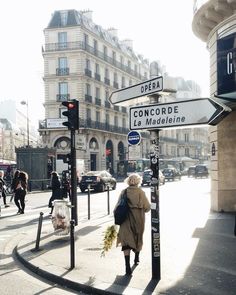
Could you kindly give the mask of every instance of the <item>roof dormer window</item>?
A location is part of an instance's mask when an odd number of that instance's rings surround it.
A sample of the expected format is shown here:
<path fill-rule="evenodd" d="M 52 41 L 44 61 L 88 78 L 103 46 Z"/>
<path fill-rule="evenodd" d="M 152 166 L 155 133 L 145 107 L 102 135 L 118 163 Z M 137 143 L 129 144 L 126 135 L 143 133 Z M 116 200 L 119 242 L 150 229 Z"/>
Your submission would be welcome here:
<path fill-rule="evenodd" d="M 61 18 L 61 22 L 62 26 L 66 26 L 67 24 L 68 15 L 68 11 L 62 11 L 60 12 Z"/>

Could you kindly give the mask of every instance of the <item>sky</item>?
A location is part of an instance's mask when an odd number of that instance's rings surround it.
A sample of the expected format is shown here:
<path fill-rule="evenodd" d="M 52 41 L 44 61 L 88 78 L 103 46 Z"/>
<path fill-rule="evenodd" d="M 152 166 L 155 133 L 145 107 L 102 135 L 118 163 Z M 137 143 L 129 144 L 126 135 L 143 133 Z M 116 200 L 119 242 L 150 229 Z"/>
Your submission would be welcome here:
<path fill-rule="evenodd" d="M 209 54 L 206 48 L 206 44 L 197 38 L 192 32 L 193 0 L 163 0 L 131 1 L 123 0 L 116 1 L 106 0 L 43 0 L 39 1 L 25 0 L 7 0 L 0 3 L 1 14 L 0 23 L 2 38 L 0 50 L 1 56 L 1 83 L 0 100 L 12 99 L 18 102 L 28 99 L 29 115 L 30 120 L 38 127 L 38 120 L 44 119 L 44 102 L 43 65 L 42 48 L 45 44 L 43 31 L 47 26 L 51 18 L 52 13 L 56 10 L 67 9 L 85 10 L 89 9 L 93 11 L 93 21 L 106 29 L 112 27 L 118 30 L 118 36 L 119 40 L 128 39 L 133 40 L 133 48 L 136 53 L 141 54 L 150 61 L 158 60 L 164 65 L 170 76 L 180 76 L 187 80 L 195 80 L 202 89 L 202 97 L 207 97 L 209 93 Z M 23 112 L 27 111 L 21 106 Z"/>

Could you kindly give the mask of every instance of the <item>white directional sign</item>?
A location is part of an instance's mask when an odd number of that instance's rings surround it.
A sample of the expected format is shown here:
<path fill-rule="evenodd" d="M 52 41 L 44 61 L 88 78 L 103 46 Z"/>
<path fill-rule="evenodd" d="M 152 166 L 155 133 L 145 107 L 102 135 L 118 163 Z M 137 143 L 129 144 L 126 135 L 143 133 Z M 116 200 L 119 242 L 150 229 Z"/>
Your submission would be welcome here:
<path fill-rule="evenodd" d="M 163 78 L 164 77 L 161 76 L 154 78 L 138 84 L 133 85 L 129 87 L 120 89 L 111 93 L 109 99 L 111 103 L 115 104 L 129 100 L 140 97 L 149 95 L 163 90 Z"/>
<path fill-rule="evenodd" d="M 215 125 L 227 115 L 231 110 L 231 109 L 211 99 L 205 98 L 199 98 L 201 99 L 196 99 L 171 103 L 151 105 L 146 105 L 135 107 L 130 107 L 130 130 L 149 129 L 158 129 L 175 127 L 179 127 L 189 125 L 193 125 L 206 124 Z"/>

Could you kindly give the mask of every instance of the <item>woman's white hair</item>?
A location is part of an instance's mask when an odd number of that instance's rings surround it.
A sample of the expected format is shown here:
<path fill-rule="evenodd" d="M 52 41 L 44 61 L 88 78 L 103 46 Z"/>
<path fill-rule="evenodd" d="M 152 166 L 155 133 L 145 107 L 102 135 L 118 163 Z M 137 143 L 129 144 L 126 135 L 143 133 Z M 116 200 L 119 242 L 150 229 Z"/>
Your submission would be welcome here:
<path fill-rule="evenodd" d="M 134 174 L 130 174 L 125 180 L 125 184 L 126 183 L 130 186 L 139 186 L 142 180 L 142 178 L 139 174 L 135 173 L 132 173 Z"/>

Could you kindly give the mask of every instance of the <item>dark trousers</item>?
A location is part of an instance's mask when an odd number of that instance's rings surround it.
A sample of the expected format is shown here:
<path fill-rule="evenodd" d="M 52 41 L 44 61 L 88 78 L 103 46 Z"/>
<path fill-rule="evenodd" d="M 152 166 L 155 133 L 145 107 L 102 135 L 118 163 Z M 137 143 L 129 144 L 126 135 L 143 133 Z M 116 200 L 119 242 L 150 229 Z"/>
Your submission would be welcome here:
<path fill-rule="evenodd" d="M 18 189 L 20 190 L 16 190 L 14 198 L 14 201 L 16 205 L 20 211 L 24 212 L 25 206 L 25 201 L 26 191 L 24 190 Z"/>
<path fill-rule="evenodd" d="M 4 189 L 3 189 L 1 193 L 3 200 L 4 205 L 6 205 L 6 193 Z"/>

